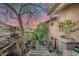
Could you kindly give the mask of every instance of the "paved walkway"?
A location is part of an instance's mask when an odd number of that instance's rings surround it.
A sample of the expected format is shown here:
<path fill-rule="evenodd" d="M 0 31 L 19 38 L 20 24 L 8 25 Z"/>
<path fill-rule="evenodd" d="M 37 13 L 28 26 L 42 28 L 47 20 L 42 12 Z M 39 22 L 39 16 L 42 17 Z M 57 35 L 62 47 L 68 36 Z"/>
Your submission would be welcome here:
<path fill-rule="evenodd" d="M 55 51 L 50 53 L 47 48 L 43 47 L 40 48 L 32 49 L 27 53 L 26 52 L 25 56 L 57 56 L 56 52 Z"/>

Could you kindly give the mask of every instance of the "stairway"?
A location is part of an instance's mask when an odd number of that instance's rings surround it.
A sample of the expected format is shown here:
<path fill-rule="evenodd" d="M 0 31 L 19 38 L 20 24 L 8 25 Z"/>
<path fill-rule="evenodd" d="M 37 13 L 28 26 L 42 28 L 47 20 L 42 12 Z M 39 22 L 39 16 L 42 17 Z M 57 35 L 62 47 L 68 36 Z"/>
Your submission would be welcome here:
<path fill-rule="evenodd" d="M 57 56 L 56 51 L 55 51 L 51 53 L 49 53 L 49 50 L 44 46 L 40 46 L 37 41 L 36 45 L 36 49 L 31 49 L 27 54 L 26 52 L 25 56 Z"/>
<path fill-rule="evenodd" d="M 30 50 L 26 55 L 27 56 L 49 56 L 49 52 L 46 48 L 42 47 L 43 48 L 38 48 Z"/>

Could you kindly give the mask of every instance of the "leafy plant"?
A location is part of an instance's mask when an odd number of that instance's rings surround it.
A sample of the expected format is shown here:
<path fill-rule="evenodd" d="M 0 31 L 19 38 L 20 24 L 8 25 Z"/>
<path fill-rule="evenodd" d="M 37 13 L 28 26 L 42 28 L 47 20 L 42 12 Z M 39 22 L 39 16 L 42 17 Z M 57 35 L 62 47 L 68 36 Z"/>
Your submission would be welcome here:
<path fill-rule="evenodd" d="M 65 20 L 67 21 L 59 22 L 59 27 L 60 31 L 64 32 L 65 34 L 69 36 L 72 32 L 74 32 L 76 24 L 74 24 L 76 23 L 71 21 L 71 20 Z"/>
<path fill-rule="evenodd" d="M 38 25 L 36 30 L 34 32 L 35 36 L 35 40 L 38 40 L 41 45 L 45 45 L 47 41 L 46 39 L 48 31 L 48 25 L 46 23 L 42 23 Z"/>

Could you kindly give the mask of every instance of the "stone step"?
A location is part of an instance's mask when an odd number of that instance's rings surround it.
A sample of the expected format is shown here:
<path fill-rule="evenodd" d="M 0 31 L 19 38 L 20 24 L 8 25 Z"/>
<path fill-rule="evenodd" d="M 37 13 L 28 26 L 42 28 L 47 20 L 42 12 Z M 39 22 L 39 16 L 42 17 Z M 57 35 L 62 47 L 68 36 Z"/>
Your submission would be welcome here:
<path fill-rule="evenodd" d="M 27 55 L 32 56 L 48 56 L 49 55 L 49 51 L 45 48 L 40 48 L 38 49 L 33 49 L 28 52 Z"/>
<path fill-rule="evenodd" d="M 48 51 L 47 48 L 35 48 L 37 49 L 32 49 L 32 51 Z"/>
<path fill-rule="evenodd" d="M 47 54 L 30 54 L 27 56 L 50 56 Z"/>

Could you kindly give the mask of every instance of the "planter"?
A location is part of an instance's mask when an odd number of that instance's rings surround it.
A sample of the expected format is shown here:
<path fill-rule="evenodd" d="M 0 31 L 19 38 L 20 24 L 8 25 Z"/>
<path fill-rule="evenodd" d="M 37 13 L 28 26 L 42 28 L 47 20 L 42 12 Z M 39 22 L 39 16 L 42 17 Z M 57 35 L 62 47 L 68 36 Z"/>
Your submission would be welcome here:
<path fill-rule="evenodd" d="M 75 47 L 77 48 L 74 48 L 74 51 L 78 53 L 79 53 L 79 47 Z"/>

